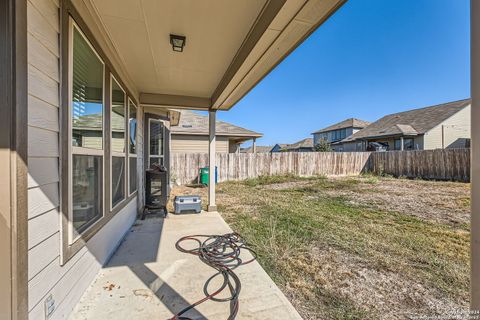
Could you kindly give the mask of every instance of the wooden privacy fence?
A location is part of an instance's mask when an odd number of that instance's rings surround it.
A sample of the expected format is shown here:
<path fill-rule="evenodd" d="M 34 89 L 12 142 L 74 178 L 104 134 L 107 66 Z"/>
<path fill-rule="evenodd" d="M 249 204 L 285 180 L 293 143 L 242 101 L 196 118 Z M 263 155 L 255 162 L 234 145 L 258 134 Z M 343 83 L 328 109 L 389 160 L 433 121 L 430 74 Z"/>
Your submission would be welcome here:
<path fill-rule="evenodd" d="M 301 153 L 243 153 L 239 154 L 227 153 L 217 154 L 218 180 L 220 182 L 232 180 L 240 180 L 269 175 L 284 175 L 288 174 L 304 176 L 325 175 L 357 175 L 364 171 L 370 156 L 370 152 L 344 152 L 340 153 L 330 152 L 321 153 L 317 152 Z M 203 153 L 199 154 L 171 154 L 171 176 L 175 183 L 180 184 L 186 184 L 193 183 L 197 181 L 200 168 L 208 166 L 208 154 Z"/>
<path fill-rule="evenodd" d="M 466 182 L 470 181 L 470 149 L 440 149 L 438 150 L 412 151 L 368 152 L 339 152 L 279 153 L 217 154 L 218 181 L 240 180 L 269 175 L 283 175 L 288 174 L 304 176 L 325 175 L 355 175 L 368 172 L 379 175 L 387 174 L 399 177 L 460 181 Z M 171 154 L 171 176 L 174 183 L 183 185 L 197 182 L 200 168 L 208 166 L 208 153 L 196 153 L 194 154 Z"/>
<path fill-rule="evenodd" d="M 407 151 L 375 152 L 371 154 L 367 170 L 377 175 L 386 174 L 401 177 L 441 180 L 446 180 L 468 182 L 470 181 L 470 149 L 438 149 L 436 150 Z"/>

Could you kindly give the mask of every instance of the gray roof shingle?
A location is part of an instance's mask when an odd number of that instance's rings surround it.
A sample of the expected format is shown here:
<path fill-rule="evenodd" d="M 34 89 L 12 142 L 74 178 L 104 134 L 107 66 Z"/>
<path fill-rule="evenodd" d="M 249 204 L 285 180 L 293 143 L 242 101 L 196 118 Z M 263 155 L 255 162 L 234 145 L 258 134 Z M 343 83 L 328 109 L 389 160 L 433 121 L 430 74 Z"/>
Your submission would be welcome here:
<path fill-rule="evenodd" d="M 284 149 L 285 148 L 287 150 L 292 150 L 302 148 L 313 148 L 313 139 L 311 138 L 306 138 L 294 143 L 285 145 Z"/>
<path fill-rule="evenodd" d="M 191 134 L 200 135 L 208 135 L 209 131 L 209 121 L 208 117 L 188 110 L 177 110 L 181 113 L 180 118 L 179 125 L 171 127 L 171 134 L 180 134 L 187 135 Z M 263 134 L 246 129 L 226 122 L 217 120 L 216 123 L 216 134 L 221 136 L 248 137 L 262 137 Z"/>
<path fill-rule="evenodd" d="M 456 113 L 471 104 L 471 99 L 466 99 L 453 102 L 417 109 L 406 111 L 385 116 L 361 130 L 341 141 L 342 142 L 347 142 L 365 138 L 398 135 L 415 135 L 424 134 Z"/>
<path fill-rule="evenodd" d="M 348 119 L 347 119 L 327 127 L 314 132 L 311 134 L 321 133 L 350 127 L 362 129 L 370 124 L 370 122 L 354 118 L 350 118 Z"/>

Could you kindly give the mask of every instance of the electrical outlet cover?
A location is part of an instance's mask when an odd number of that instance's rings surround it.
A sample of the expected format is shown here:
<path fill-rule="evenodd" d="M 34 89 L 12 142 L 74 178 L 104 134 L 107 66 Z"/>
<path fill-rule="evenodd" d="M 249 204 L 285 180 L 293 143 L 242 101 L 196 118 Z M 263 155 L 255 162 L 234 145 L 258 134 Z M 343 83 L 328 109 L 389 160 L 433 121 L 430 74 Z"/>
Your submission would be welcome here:
<path fill-rule="evenodd" d="M 52 295 L 50 295 L 45 299 L 44 303 L 45 311 L 45 318 L 48 319 L 52 314 L 55 309 L 55 300 L 54 300 Z"/>

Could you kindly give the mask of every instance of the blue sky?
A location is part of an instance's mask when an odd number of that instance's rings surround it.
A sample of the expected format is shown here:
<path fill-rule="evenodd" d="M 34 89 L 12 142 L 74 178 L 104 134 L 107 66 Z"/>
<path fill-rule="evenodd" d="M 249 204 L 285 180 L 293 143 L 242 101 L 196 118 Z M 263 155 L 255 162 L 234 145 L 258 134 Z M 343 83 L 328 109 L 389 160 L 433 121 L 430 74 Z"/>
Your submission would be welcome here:
<path fill-rule="evenodd" d="M 218 112 L 218 118 L 265 134 L 258 144 L 291 143 L 309 136 L 313 131 L 350 117 L 373 121 L 386 114 L 467 98 L 470 94 L 469 0 L 349 0 L 334 16 L 323 25 L 236 105 L 229 112 Z"/>

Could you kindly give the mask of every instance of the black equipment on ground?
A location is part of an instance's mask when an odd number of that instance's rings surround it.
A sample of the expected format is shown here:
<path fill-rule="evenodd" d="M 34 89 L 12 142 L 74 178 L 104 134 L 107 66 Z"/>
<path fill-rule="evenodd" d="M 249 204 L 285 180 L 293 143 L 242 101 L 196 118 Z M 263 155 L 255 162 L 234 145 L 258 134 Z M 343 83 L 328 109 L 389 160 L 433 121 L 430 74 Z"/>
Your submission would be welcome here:
<path fill-rule="evenodd" d="M 150 169 L 146 170 L 146 178 L 145 189 L 146 200 L 145 209 L 142 216 L 142 220 L 145 219 L 146 213 L 156 213 L 162 211 L 166 217 L 167 213 L 166 205 L 167 207 L 169 193 L 168 186 L 168 173 L 165 167 L 153 164 Z"/>

